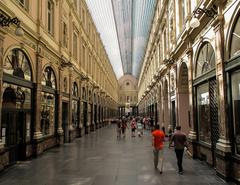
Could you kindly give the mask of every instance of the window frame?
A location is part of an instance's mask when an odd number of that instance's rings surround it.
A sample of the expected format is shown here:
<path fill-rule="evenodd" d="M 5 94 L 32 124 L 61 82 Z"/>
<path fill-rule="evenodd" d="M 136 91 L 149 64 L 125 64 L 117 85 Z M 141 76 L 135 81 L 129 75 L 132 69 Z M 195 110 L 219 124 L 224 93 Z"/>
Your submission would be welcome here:
<path fill-rule="evenodd" d="M 48 33 L 52 35 L 53 37 L 54 33 L 54 2 L 51 0 L 47 0 L 47 29 Z M 49 4 L 51 5 L 50 8 L 52 9 L 49 9 Z"/>
<path fill-rule="evenodd" d="M 22 8 L 28 12 L 29 12 L 29 0 L 16 0 L 16 1 Z M 24 2 L 21 2 L 22 1 Z"/>

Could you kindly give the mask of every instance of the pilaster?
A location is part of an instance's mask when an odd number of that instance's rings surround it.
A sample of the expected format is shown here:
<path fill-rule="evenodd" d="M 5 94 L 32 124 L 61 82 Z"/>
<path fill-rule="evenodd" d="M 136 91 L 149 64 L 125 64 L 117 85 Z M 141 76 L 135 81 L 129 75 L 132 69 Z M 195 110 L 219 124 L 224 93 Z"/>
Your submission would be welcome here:
<path fill-rule="evenodd" d="M 223 23 L 224 19 L 223 15 L 218 15 L 217 19 L 213 22 L 212 27 L 214 28 L 215 36 L 215 47 L 216 67 L 216 76 L 218 84 L 219 100 L 219 107 L 218 111 L 224 114 L 219 114 L 219 134 L 220 138 L 217 143 L 217 149 L 222 151 L 225 152 L 231 152 L 231 148 L 229 136 L 228 116 L 227 109 L 227 91 L 225 86 L 226 82 L 226 78 L 224 70 L 224 40 Z"/>
<path fill-rule="evenodd" d="M 2 96 L 3 92 L 2 94 L 3 90 L 3 62 L 4 64 L 3 57 L 3 49 L 4 51 L 3 45 L 4 41 L 4 37 L 1 33 L 0 31 L 0 93 L 1 91 L 0 96 L 0 129 L 1 127 L 2 110 Z M 2 143 L 2 138 L 0 138 L 0 149 L 4 147 L 4 143 Z"/>
<path fill-rule="evenodd" d="M 69 141 L 71 142 L 73 139 L 73 135 L 72 137 L 73 132 L 72 119 L 72 96 L 73 80 L 73 76 L 72 71 L 73 73 L 72 69 L 69 69 L 69 113 L 68 118 L 69 118 L 68 122 L 69 126 L 68 124 L 69 132 Z"/>
<path fill-rule="evenodd" d="M 58 127 L 57 132 L 60 137 L 63 135 L 62 120 L 62 84 L 61 86 L 62 82 L 62 76 L 63 70 L 60 66 L 59 69 L 59 83 L 60 81 L 59 85 L 58 100 L 58 112 L 57 110 L 58 114 Z M 60 144 L 62 143 L 60 139 Z"/>
<path fill-rule="evenodd" d="M 211 26 L 213 27 L 215 34 L 215 47 L 216 69 L 216 76 L 218 87 L 218 98 L 219 96 L 218 105 L 218 110 L 220 113 L 218 118 L 219 122 L 219 139 L 216 145 L 216 169 L 217 173 L 226 178 L 230 176 L 231 170 L 230 155 L 231 157 L 231 145 L 229 135 L 230 137 L 230 132 L 228 122 L 227 99 L 227 89 L 225 85 L 227 84 L 226 79 L 224 68 L 224 17 L 222 13 L 223 9 L 224 9 L 224 5 L 222 1 L 218 1 L 218 15 L 214 21 Z"/>
<path fill-rule="evenodd" d="M 197 137 L 196 134 L 196 128 L 193 117 L 194 118 L 195 117 L 194 112 L 194 102 L 193 85 L 193 69 L 194 71 L 193 64 L 193 55 L 192 44 L 190 40 L 189 41 L 187 53 L 188 59 L 188 76 L 189 98 L 189 102 L 190 122 L 190 132 L 188 136 L 188 137 L 191 141 L 195 141 Z"/>
<path fill-rule="evenodd" d="M 36 140 L 40 139 L 42 137 L 41 126 L 41 97 L 42 87 L 41 83 L 42 69 L 42 59 L 43 57 L 39 54 L 41 53 L 37 53 L 36 56 L 37 60 L 36 61 L 36 80 L 35 97 L 35 118 L 34 116 L 35 120 L 34 134 L 33 138 Z"/>

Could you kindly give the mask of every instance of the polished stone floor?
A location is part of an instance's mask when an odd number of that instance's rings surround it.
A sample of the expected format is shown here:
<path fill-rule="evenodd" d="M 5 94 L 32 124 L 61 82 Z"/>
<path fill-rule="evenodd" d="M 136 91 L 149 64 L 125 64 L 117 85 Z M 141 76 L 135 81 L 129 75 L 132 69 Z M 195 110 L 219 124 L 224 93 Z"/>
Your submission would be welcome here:
<path fill-rule="evenodd" d="M 148 132 L 141 138 L 136 137 L 132 138 L 130 135 L 130 130 L 127 130 L 126 138 L 116 139 L 115 125 L 100 129 L 93 133 L 78 139 L 71 143 L 49 150 L 39 157 L 35 159 L 18 163 L 18 164 L 7 169 L 0 175 L 0 185 L 223 185 L 228 184 L 214 174 L 216 172 L 200 161 L 189 159 L 185 156 L 184 161 L 184 167 L 185 173 L 182 175 L 178 175 L 176 161 L 173 149 L 165 148 L 164 155 L 165 157 L 163 174 L 159 174 L 159 172 L 154 170 L 153 163 L 153 157 L 151 145 L 151 138 Z"/>

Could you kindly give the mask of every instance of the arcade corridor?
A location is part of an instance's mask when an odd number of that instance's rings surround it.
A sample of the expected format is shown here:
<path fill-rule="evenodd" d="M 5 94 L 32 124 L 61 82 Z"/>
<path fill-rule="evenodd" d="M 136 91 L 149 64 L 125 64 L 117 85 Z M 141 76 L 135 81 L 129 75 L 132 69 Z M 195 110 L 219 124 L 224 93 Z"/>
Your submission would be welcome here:
<path fill-rule="evenodd" d="M 215 175 L 215 171 L 200 161 L 185 158 L 183 163 L 185 171 L 184 175 L 179 175 L 176 171 L 176 161 L 173 150 L 165 149 L 165 157 L 163 175 L 154 170 L 150 134 L 145 132 L 144 138 L 130 138 L 130 130 L 127 131 L 127 135 L 125 139 L 117 140 L 115 132 L 115 124 L 99 130 L 74 141 L 73 143 L 65 144 L 61 147 L 56 147 L 49 150 L 44 154 L 35 159 L 27 161 L 23 161 L 5 170 L 0 177 L 0 185 L 88 185 L 176 185 L 180 184 L 185 185 L 223 185 L 228 184 Z"/>

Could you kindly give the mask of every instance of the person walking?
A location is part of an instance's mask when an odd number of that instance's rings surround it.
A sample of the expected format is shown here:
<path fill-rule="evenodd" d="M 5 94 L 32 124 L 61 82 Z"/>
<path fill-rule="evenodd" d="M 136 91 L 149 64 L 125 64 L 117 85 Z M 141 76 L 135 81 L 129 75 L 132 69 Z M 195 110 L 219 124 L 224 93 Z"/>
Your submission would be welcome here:
<path fill-rule="evenodd" d="M 153 130 L 152 135 L 153 155 L 154 153 L 154 165 L 155 169 L 158 169 L 158 162 L 160 158 L 160 174 L 162 174 L 163 170 L 163 152 L 164 140 L 165 136 L 163 132 L 164 131 L 159 130 L 159 125 L 157 125 L 159 124 L 155 125 L 155 130 Z"/>
<path fill-rule="evenodd" d="M 176 132 L 174 133 L 170 139 L 169 145 L 169 149 L 174 141 L 174 145 L 177 161 L 178 168 L 178 172 L 181 176 L 183 173 L 182 161 L 183 159 L 184 147 L 187 147 L 187 143 L 186 145 L 187 139 L 186 134 L 181 131 L 181 126 L 177 126 L 176 128 Z"/>
<path fill-rule="evenodd" d="M 122 134 L 125 139 L 125 132 L 127 127 L 128 129 L 127 122 L 127 121 L 124 117 L 122 120 L 121 130 L 122 128 Z"/>
<path fill-rule="evenodd" d="M 136 123 L 136 121 L 134 117 L 131 122 L 132 138 L 133 137 L 135 137 Z"/>
<path fill-rule="evenodd" d="M 121 121 L 120 118 L 117 122 L 117 130 L 116 128 L 117 134 L 117 138 L 120 139 L 121 137 Z"/>

